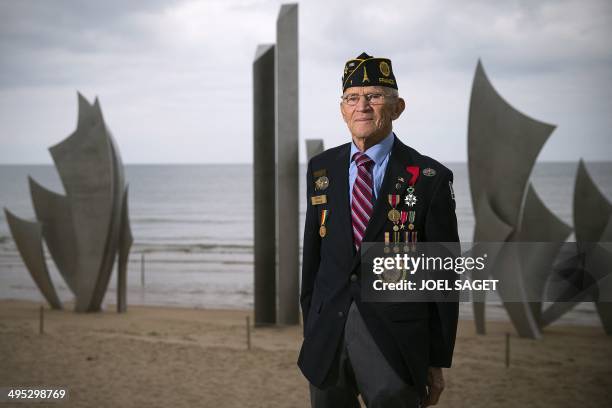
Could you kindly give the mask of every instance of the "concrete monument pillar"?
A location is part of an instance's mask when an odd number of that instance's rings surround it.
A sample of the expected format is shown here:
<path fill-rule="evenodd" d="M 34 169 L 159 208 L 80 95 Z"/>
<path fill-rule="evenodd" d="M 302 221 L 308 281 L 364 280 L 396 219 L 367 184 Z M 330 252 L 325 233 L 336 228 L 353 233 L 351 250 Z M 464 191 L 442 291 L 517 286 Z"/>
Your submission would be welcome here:
<path fill-rule="evenodd" d="M 275 63 L 276 71 L 276 190 L 278 261 L 278 286 L 279 302 L 277 323 L 286 325 L 299 324 L 299 200 L 299 187 L 298 94 L 298 4 L 283 4 L 280 10 L 277 22 L 277 42 Z"/>
<path fill-rule="evenodd" d="M 254 318 L 256 326 L 276 324 L 276 246 L 275 189 L 275 71 L 275 44 L 258 45 L 253 64 L 253 154 L 254 220 Z"/>

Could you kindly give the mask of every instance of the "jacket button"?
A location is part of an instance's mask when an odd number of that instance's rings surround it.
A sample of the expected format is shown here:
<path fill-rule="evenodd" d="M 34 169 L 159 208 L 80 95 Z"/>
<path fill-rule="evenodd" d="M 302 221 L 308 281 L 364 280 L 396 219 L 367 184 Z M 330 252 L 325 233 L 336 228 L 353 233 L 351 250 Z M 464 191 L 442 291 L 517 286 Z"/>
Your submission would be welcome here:
<path fill-rule="evenodd" d="M 356 282 L 357 280 L 357 276 L 356 274 L 352 274 L 350 277 L 351 282 Z"/>
<path fill-rule="evenodd" d="M 340 311 L 339 313 L 338 311 L 338 317 L 340 317 L 340 318 L 344 316 L 344 312 Z"/>

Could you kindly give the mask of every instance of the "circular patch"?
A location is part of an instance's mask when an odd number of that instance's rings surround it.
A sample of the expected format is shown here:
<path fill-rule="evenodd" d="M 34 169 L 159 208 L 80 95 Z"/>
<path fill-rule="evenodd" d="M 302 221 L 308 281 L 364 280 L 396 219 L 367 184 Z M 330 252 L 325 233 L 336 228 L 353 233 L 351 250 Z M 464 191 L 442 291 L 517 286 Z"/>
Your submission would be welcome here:
<path fill-rule="evenodd" d="M 388 77 L 390 74 L 390 68 L 387 62 L 386 61 L 382 61 L 379 65 L 379 68 L 382 74 L 386 77 Z"/>
<path fill-rule="evenodd" d="M 315 182 L 315 190 L 325 190 L 329 185 L 329 179 L 325 176 L 320 176 L 322 177 L 317 178 Z"/>
<path fill-rule="evenodd" d="M 432 168 L 425 168 L 422 172 L 423 175 L 425 176 L 432 177 L 436 175 L 436 171 Z"/>

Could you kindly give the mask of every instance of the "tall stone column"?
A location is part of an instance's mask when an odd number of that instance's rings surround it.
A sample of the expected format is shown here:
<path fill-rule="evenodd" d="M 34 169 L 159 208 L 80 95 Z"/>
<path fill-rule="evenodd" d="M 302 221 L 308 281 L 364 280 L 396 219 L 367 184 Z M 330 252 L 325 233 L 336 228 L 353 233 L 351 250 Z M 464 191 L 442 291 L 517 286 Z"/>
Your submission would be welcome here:
<path fill-rule="evenodd" d="M 298 4 L 285 4 L 281 6 L 277 22 L 276 75 L 276 175 L 277 189 L 276 193 L 277 213 L 278 269 L 278 284 L 279 302 L 277 323 L 286 325 L 299 324 L 299 229 L 299 194 L 298 101 Z"/>
<path fill-rule="evenodd" d="M 276 245 L 275 190 L 275 51 L 275 44 L 266 44 L 257 46 L 253 67 L 253 150 L 254 232 L 254 318 L 256 326 L 276 324 Z"/>

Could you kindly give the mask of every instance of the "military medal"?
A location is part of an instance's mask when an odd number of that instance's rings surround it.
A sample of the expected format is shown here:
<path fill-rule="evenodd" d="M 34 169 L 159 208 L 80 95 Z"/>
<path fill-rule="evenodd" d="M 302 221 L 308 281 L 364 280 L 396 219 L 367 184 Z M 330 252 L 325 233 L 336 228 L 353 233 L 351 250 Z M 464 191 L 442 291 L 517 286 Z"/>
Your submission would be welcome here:
<path fill-rule="evenodd" d="M 398 222 L 400 221 L 401 213 L 395 208 L 398 204 L 400 200 L 400 195 L 396 194 L 388 194 L 388 201 L 391 207 L 388 213 L 388 219 L 394 224 L 393 229 L 393 242 L 399 242 L 399 232 L 398 234 L 399 229 Z"/>
<path fill-rule="evenodd" d="M 417 235 L 417 231 L 405 231 L 404 234 L 404 239 L 405 245 L 404 250 L 409 250 L 408 244 L 411 243 L 411 247 L 412 251 L 416 251 Z"/>
<path fill-rule="evenodd" d="M 399 211 L 395 209 L 391 209 L 388 213 L 388 216 L 389 220 L 395 223 L 396 223 L 399 221 L 400 217 L 400 213 Z"/>
<path fill-rule="evenodd" d="M 411 177 L 408 183 L 410 185 L 408 186 L 413 186 L 416 184 L 419 174 L 419 167 L 417 166 L 406 166 L 406 170 L 408 174 L 410 174 Z"/>
<path fill-rule="evenodd" d="M 406 221 L 408 217 L 408 215 L 407 211 L 402 210 L 401 212 L 400 219 L 400 229 L 404 229 L 404 226 Z"/>
<path fill-rule="evenodd" d="M 408 184 L 407 193 L 404 199 L 406 205 L 411 208 L 415 206 L 417 201 L 417 197 L 414 193 L 414 187 L 418 179 L 420 172 L 418 166 L 407 166 L 406 171 L 412 176 Z M 414 222 L 415 222 L 416 214 L 415 210 L 411 209 L 407 212 L 408 230 L 404 234 L 405 250 L 410 250 L 408 242 L 413 244 L 411 250 L 416 251 L 417 232 L 414 231 L 415 227 Z M 425 176 L 431 177 L 436 174 L 435 169 L 427 168 L 422 171 Z M 406 222 L 405 218 L 402 222 Z"/>
<path fill-rule="evenodd" d="M 389 221 L 396 222 L 398 222 L 400 217 L 400 212 L 398 211 L 394 208 L 391 208 L 387 214 L 388 218 L 389 216 Z"/>
<path fill-rule="evenodd" d="M 412 210 L 408 212 L 408 223 L 409 221 L 408 228 L 409 230 L 413 230 L 414 228 L 415 215 L 415 211 L 413 210 Z"/>
<path fill-rule="evenodd" d="M 385 232 L 384 235 L 385 245 L 384 249 L 384 253 L 389 253 L 390 249 L 389 250 L 390 234 L 389 232 Z"/>
<path fill-rule="evenodd" d="M 419 175 L 419 166 L 406 166 L 406 170 L 411 176 L 411 177 L 408 183 L 407 194 L 404 199 L 405 204 L 409 207 L 413 207 L 417 202 L 417 198 L 414 192 L 414 185 L 415 185 Z"/>
<path fill-rule="evenodd" d="M 400 218 L 400 213 L 399 211 L 395 209 L 391 209 L 388 213 L 388 219 L 394 223 L 393 230 L 393 241 L 398 243 L 399 239 L 399 228 L 397 224 L 399 222 Z"/>
<path fill-rule="evenodd" d="M 401 189 L 404 182 L 404 178 L 402 177 L 398 177 L 395 186 L 396 190 L 400 190 Z"/>
<path fill-rule="evenodd" d="M 321 191 L 326 189 L 329 185 L 329 179 L 325 176 L 319 176 L 315 181 L 315 190 Z"/>
<path fill-rule="evenodd" d="M 325 209 L 321 211 L 320 223 L 319 234 L 321 238 L 325 237 L 327 233 L 327 228 L 325 224 L 327 220 L 329 212 L 329 210 Z"/>
<path fill-rule="evenodd" d="M 389 210 L 388 215 L 388 219 L 395 224 L 400 220 L 400 212 L 395 208 L 399 202 L 400 198 L 400 196 L 396 194 L 389 194 L 388 197 L 388 201 L 392 208 Z M 396 231 L 395 227 L 394 230 Z"/>
<path fill-rule="evenodd" d="M 404 199 L 405 204 L 409 207 L 413 207 L 416 203 L 417 202 L 417 198 L 414 194 L 414 189 L 411 185 L 407 190 L 407 194 Z"/>

